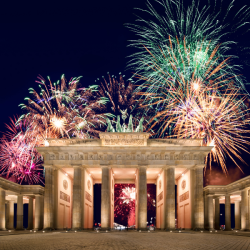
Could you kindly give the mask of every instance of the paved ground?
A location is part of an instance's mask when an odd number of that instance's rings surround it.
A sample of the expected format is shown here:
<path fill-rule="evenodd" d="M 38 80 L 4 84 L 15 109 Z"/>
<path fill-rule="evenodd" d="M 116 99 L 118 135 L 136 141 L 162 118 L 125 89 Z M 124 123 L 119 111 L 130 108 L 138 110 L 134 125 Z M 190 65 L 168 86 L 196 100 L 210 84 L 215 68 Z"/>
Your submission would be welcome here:
<path fill-rule="evenodd" d="M 171 249 L 193 249 L 191 250 L 200 249 L 204 250 L 207 249 L 211 250 L 215 249 L 240 250 L 250 249 L 250 233 L 237 233 L 242 236 L 237 236 L 235 232 L 223 233 L 212 233 L 206 232 L 202 233 L 198 232 L 173 233 L 167 232 L 153 232 L 149 233 L 145 232 L 111 232 L 107 233 L 103 232 L 96 233 L 91 231 L 87 232 L 54 232 L 35 232 L 24 231 L 20 232 L 0 232 L 0 250 L 21 249 L 30 249 L 34 250 L 45 249 L 73 249 L 118 250 L 127 250 L 148 249 L 152 250 Z"/>

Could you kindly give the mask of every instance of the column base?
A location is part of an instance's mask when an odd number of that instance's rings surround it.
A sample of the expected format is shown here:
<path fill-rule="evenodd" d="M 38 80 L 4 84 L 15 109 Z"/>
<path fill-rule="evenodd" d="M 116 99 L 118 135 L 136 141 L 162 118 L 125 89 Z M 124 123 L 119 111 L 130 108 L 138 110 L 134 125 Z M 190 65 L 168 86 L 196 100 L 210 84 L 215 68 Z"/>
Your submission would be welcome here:
<path fill-rule="evenodd" d="M 0 230 L 1 231 L 7 231 L 7 229 L 5 228 L 1 229 Z"/>
<path fill-rule="evenodd" d="M 52 231 L 56 229 L 52 228 L 48 227 L 49 228 L 44 228 L 43 230 L 48 231 Z M 38 230 L 42 230 L 43 229 L 36 229 Z"/>
<path fill-rule="evenodd" d="M 104 228 L 101 227 L 100 231 L 111 231 L 111 228 L 110 227 Z"/>
<path fill-rule="evenodd" d="M 70 230 L 75 231 L 80 230 L 84 230 L 84 228 L 70 228 L 66 229 L 62 229 L 65 230 Z"/>
<path fill-rule="evenodd" d="M 144 228 L 138 228 L 135 230 L 140 231 L 148 231 L 150 229 Z"/>
<path fill-rule="evenodd" d="M 173 231 L 177 229 L 175 228 L 166 228 L 163 230 L 168 231 Z"/>
<path fill-rule="evenodd" d="M 204 231 L 206 229 L 202 228 L 195 228 L 191 230 L 195 231 Z"/>

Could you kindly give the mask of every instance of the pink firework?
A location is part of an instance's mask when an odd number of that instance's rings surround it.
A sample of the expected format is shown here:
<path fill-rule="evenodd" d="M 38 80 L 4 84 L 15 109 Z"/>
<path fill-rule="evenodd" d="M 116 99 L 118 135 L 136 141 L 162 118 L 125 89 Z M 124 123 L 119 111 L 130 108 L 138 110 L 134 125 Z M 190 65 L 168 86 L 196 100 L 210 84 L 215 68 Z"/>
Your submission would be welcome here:
<path fill-rule="evenodd" d="M 26 120 L 21 120 L 18 124 L 17 121 L 19 119 L 13 118 L 15 119 L 10 119 L 10 124 L 6 125 L 9 130 L 4 134 L 4 138 L 1 140 L 0 151 L 0 176 L 1 176 L 14 182 L 20 183 L 31 184 L 44 184 L 43 179 L 43 174 L 42 159 L 41 155 L 37 152 L 35 148 L 36 144 L 36 140 L 30 136 L 27 131 L 31 131 L 31 127 Z"/>
<path fill-rule="evenodd" d="M 23 183 L 31 185 L 36 184 L 44 184 L 43 180 L 43 176 L 42 159 L 41 157 L 32 144 L 26 144 L 24 140 L 16 140 L 10 141 L 6 140 L 2 140 L 0 151 L 0 168 L 1 176 L 12 181 L 22 184 Z"/>

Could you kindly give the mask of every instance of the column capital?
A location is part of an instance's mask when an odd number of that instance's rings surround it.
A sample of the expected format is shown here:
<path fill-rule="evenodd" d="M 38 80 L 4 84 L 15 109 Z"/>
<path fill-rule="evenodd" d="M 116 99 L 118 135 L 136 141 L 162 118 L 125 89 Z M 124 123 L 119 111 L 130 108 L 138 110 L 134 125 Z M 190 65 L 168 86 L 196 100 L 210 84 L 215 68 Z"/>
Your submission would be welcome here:
<path fill-rule="evenodd" d="M 100 169 L 106 168 L 111 169 L 111 167 L 109 166 L 103 165 L 99 166 L 102 168 Z"/>
<path fill-rule="evenodd" d="M 148 165 L 138 165 L 137 169 L 144 168 L 148 168 Z"/>
<path fill-rule="evenodd" d="M 194 165 L 194 167 L 190 168 L 195 170 L 196 169 L 202 169 L 206 166 L 202 164 L 200 165 Z"/>
<path fill-rule="evenodd" d="M 161 168 L 164 170 L 171 168 L 176 168 L 176 165 L 167 165 Z"/>
<path fill-rule="evenodd" d="M 43 166 L 46 170 L 48 168 L 57 169 L 52 165 L 48 165 L 44 164 Z"/>
<path fill-rule="evenodd" d="M 84 169 L 85 167 L 81 165 L 72 165 L 72 167 L 73 169 L 78 168 Z"/>
<path fill-rule="evenodd" d="M 205 196 L 214 198 L 214 194 L 208 194 Z M 215 198 L 217 198 L 216 196 Z"/>

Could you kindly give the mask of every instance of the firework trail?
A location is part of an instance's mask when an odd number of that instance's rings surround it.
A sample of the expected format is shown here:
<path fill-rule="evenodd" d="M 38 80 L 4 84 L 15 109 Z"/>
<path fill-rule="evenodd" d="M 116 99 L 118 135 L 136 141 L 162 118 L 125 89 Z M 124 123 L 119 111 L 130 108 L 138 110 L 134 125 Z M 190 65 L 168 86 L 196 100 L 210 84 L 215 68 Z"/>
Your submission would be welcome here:
<path fill-rule="evenodd" d="M 172 52 L 172 56 L 165 57 L 163 50 L 159 49 L 164 58 L 172 67 L 174 74 L 170 75 L 168 71 L 163 71 L 157 60 L 151 65 L 151 69 L 157 72 L 158 79 L 148 78 L 138 74 L 137 77 L 147 82 L 139 87 L 138 95 L 142 96 L 143 102 L 141 108 L 147 112 L 147 110 L 155 110 L 155 114 L 150 121 L 150 128 L 156 131 L 157 136 L 167 137 L 188 138 L 203 138 L 203 145 L 210 145 L 215 146 L 207 158 L 210 168 L 212 161 L 219 163 L 225 173 L 227 173 L 226 164 L 226 156 L 229 156 L 236 164 L 240 168 L 232 156 L 234 156 L 244 162 L 240 155 L 241 150 L 247 151 L 246 145 L 249 145 L 248 139 L 245 135 L 249 132 L 247 127 L 250 123 L 249 116 L 249 110 L 245 104 L 247 97 L 242 90 L 234 85 L 234 78 L 229 72 L 222 70 L 226 67 L 227 59 L 218 64 L 219 57 L 216 53 L 217 49 L 213 50 L 210 55 L 207 55 L 209 59 L 195 64 L 199 66 L 193 68 L 188 74 L 184 71 L 179 71 L 176 65 L 176 59 L 178 55 Z M 191 63 L 190 56 L 188 53 L 182 53 L 182 63 L 187 61 L 187 66 Z M 152 58 L 155 55 L 151 54 Z"/>
<path fill-rule="evenodd" d="M 0 149 L 0 168 L 1 176 L 16 182 L 20 184 L 24 183 L 29 185 L 36 184 L 44 184 L 43 171 L 42 165 L 43 161 L 41 156 L 35 148 L 36 142 L 31 140 L 31 138 L 26 136 L 26 131 L 30 130 L 28 123 L 25 121 L 20 122 L 19 125 L 16 125 L 16 119 L 11 119 L 9 126 L 7 125 L 8 130 L 5 135 L 1 140 Z"/>
<path fill-rule="evenodd" d="M 100 80 L 98 82 L 99 85 L 97 95 L 98 96 L 105 98 L 108 100 L 107 104 L 105 107 L 107 113 L 111 113 L 115 115 L 116 116 L 121 114 L 121 110 L 125 110 L 127 109 L 128 114 L 132 114 L 133 107 L 134 107 L 136 103 L 135 96 L 133 93 L 134 89 L 134 84 L 130 81 L 126 81 L 122 78 L 125 77 L 120 74 L 118 78 L 112 75 L 111 77 L 109 73 L 108 74 L 108 79 L 107 81 L 104 77 Z"/>
<path fill-rule="evenodd" d="M 130 115 L 132 115 L 133 125 L 135 127 L 139 126 L 139 122 L 142 117 L 144 118 L 143 125 L 145 131 L 148 126 L 148 122 L 150 118 L 151 113 L 145 114 L 142 110 L 137 108 L 140 101 L 137 94 L 134 91 L 136 86 L 134 84 L 132 79 L 125 80 L 124 77 L 126 76 L 119 73 L 119 78 L 113 75 L 111 76 L 108 72 L 108 81 L 103 75 L 102 79 L 97 79 L 98 86 L 95 98 L 102 98 L 106 101 L 106 105 L 102 106 L 104 112 L 113 115 L 113 121 L 112 122 L 115 126 L 115 117 L 121 115 L 124 123 L 129 124 Z M 124 116 L 122 115 L 123 113 L 127 115 Z"/>
<path fill-rule="evenodd" d="M 131 55 L 131 60 L 129 65 L 136 73 L 140 73 L 148 78 L 157 78 L 157 72 L 150 70 L 151 65 L 154 61 L 150 53 L 156 57 L 154 59 L 158 61 L 163 71 L 172 73 L 172 65 L 167 63 L 159 52 L 159 48 L 163 49 L 166 56 L 170 56 L 173 50 L 178 51 L 178 56 L 173 58 L 179 71 L 185 71 L 188 75 L 190 68 L 197 66 L 191 62 L 197 63 L 209 60 L 208 55 L 217 48 L 217 54 L 219 54 L 222 62 L 226 58 L 235 58 L 235 56 L 225 55 L 236 42 L 228 40 L 228 37 L 235 37 L 235 31 L 248 30 L 249 23 L 247 21 L 250 15 L 250 8 L 245 6 L 238 10 L 234 5 L 232 0 L 228 5 L 223 6 L 222 1 L 217 1 L 213 2 L 209 1 L 204 4 L 204 1 L 192 1 L 191 5 L 185 8 L 184 1 L 180 0 L 163 0 L 161 1 L 153 1 L 154 5 L 147 1 L 147 10 L 140 10 L 147 15 L 147 19 L 137 16 L 136 24 L 127 24 L 127 26 L 137 36 L 137 40 L 132 40 L 129 46 L 136 48 L 138 52 Z M 231 73 L 235 79 L 235 84 L 245 90 L 244 79 L 239 76 L 238 70 L 239 66 L 232 64 L 226 64 L 224 70 Z M 189 67 L 185 67 L 186 65 L 182 58 L 183 53 L 190 55 L 190 59 Z M 153 6 L 158 6 L 158 12 Z M 236 12 L 232 18 L 232 11 Z M 166 50 L 170 50 L 168 55 Z"/>
<path fill-rule="evenodd" d="M 25 115 L 21 116 L 18 122 L 24 120 L 29 120 L 29 122 L 32 126 L 31 137 L 34 137 L 34 133 L 37 133 L 37 141 L 44 145 L 46 138 L 67 138 L 74 137 L 85 138 L 96 137 L 99 131 L 100 127 L 105 125 L 106 114 L 94 112 L 102 109 L 101 106 L 104 106 L 106 102 L 100 98 L 93 98 L 93 94 L 96 90 L 96 86 L 91 86 L 88 88 L 82 88 L 78 86 L 81 77 L 73 78 L 67 84 L 64 74 L 58 82 L 53 84 L 49 78 L 49 84 L 46 84 L 45 80 L 40 76 L 39 79 L 40 95 L 34 89 L 30 89 L 30 93 L 35 97 L 33 99 L 25 98 L 28 102 L 28 104 L 20 104 L 21 108 L 27 112 Z"/>
<path fill-rule="evenodd" d="M 130 46 L 137 48 L 138 52 L 133 54 L 129 66 L 135 70 L 134 76 L 138 79 L 138 88 L 135 90 L 140 97 L 140 104 L 145 113 L 154 112 L 150 121 L 150 128 L 155 130 L 155 136 L 186 138 L 203 138 L 203 145 L 215 145 L 207 159 L 211 166 L 211 161 L 217 161 L 226 174 L 226 156 L 228 156 L 236 163 L 233 156 L 243 161 L 240 155 L 240 150 L 246 150 L 245 145 L 249 144 L 245 135 L 248 133 L 249 118 L 247 104 L 248 95 L 246 91 L 243 77 L 239 76 L 238 66 L 233 63 L 234 56 L 226 56 L 234 41 L 222 40 L 239 29 L 249 24 L 245 21 L 249 16 L 249 8 L 243 7 L 238 11 L 233 19 L 233 26 L 227 20 L 233 7 L 233 2 L 230 3 L 222 19 L 217 18 L 223 13 L 210 5 L 200 8 L 200 1 L 193 1 L 191 6 L 185 9 L 183 1 L 155 1 L 161 5 L 164 14 L 159 14 L 148 1 L 148 10 L 143 10 L 151 16 L 146 20 L 139 17 L 137 24 L 127 26 L 137 35 L 138 39 L 131 42 Z"/>
<path fill-rule="evenodd" d="M 43 183 L 42 170 L 42 157 L 36 150 L 36 146 L 46 146 L 46 142 L 47 138 L 69 138 L 73 137 L 82 138 L 92 138 L 98 137 L 99 132 L 105 130 L 106 124 L 106 119 L 110 114 L 100 113 L 106 103 L 102 98 L 97 98 L 92 95 L 96 90 L 97 86 L 91 86 L 88 88 L 80 88 L 78 85 L 80 78 L 74 78 L 67 84 L 64 74 L 59 82 L 52 84 L 49 78 L 48 85 L 43 78 L 39 76 L 39 81 L 40 93 L 30 88 L 30 92 L 35 97 L 31 98 L 25 98 L 29 103 L 20 105 L 27 113 L 16 119 L 12 119 L 9 125 L 7 125 L 8 130 L 1 141 L 0 166 L 1 175 L 7 178 L 11 178 L 20 183 L 26 182 L 30 184 L 39 183 Z"/>

